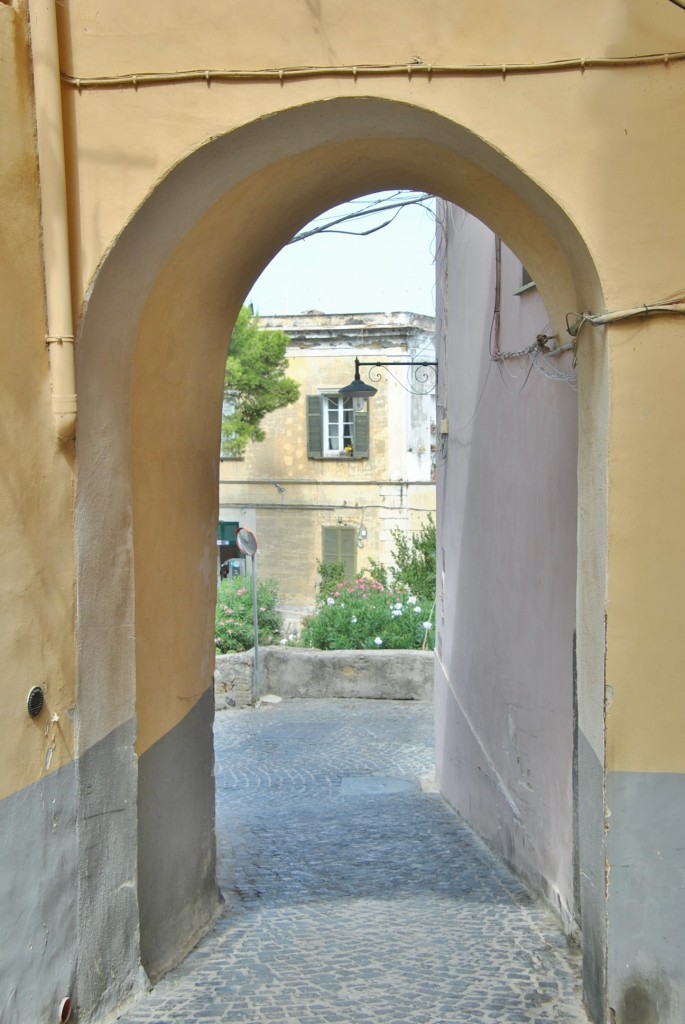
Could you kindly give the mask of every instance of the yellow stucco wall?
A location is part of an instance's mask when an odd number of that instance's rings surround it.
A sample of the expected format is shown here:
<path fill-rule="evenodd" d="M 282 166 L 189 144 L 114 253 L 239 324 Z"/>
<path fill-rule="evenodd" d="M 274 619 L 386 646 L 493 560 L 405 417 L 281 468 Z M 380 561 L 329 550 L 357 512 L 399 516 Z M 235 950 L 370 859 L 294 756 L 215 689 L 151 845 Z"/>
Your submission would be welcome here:
<path fill-rule="evenodd" d="M 183 83 L 91 90 L 64 84 L 72 156 L 80 166 L 72 197 L 80 227 L 78 260 L 84 284 L 122 225 L 171 165 L 211 137 L 266 114 L 317 99 L 345 95 L 380 95 L 445 111 L 499 147 L 566 206 L 596 256 L 602 272 L 612 266 L 602 253 L 607 238 L 633 237 L 635 226 L 622 216 L 624 199 L 632 207 L 653 167 L 654 109 L 667 125 L 678 114 L 678 65 L 669 68 L 613 69 L 488 77 L 392 75 L 352 80 L 352 74 L 278 83 Z M 318 15 L 301 3 L 225 5 L 216 0 L 203 3 L 200 24 L 183 3 L 147 4 L 144 13 L 132 2 L 97 9 L 84 0 L 60 7 L 65 72 L 85 82 L 89 76 L 220 68 L 242 69 L 406 63 L 419 58 L 434 64 L 506 64 L 677 51 L 685 46 L 682 14 L 661 0 L 612 0 L 599 10 L 588 0 L 571 8 L 561 2 L 542 16 L 535 2 L 511 12 L 502 0 L 490 0 L 491 19 L 476 0 L 458 7 L 440 0 L 418 9 L 411 2 L 393 4 L 389 26 L 386 4 L 330 2 Z M 637 262 L 635 279 L 624 264 L 613 286 L 617 303 L 637 283 L 650 289 L 662 285 L 662 268 Z M 663 190 L 650 191 L 639 199 L 645 214 L 669 209 Z M 675 132 L 662 141 L 664 157 L 679 150 Z M 548 142 L 551 125 L 558 143 Z"/>
<path fill-rule="evenodd" d="M 0 686 L 4 728 L 0 774 L 0 798 L 19 790 L 71 760 L 73 748 L 74 650 L 73 450 L 60 451 L 55 438 L 51 411 L 41 259 L 39 207 L 30 56 L 24 19 L 20 11 L 0 4 L 0 311 L 0 358 L 2 362 L 2 472 L 0 476 L 0 614 L 3 670 Z M 45 706 L 38 720 L 28 717 L 26 699 L 32 686 L 41 686 L 45 693 Z"/>
<path fill-rule="evenodd" d="M 682 680 L 685 657 L 685 622 L 683 616 L 685 541 L 682 520 L 685 503 L 685 433 L 678 422 L 683 408 L 683 379 L 679 370 L 685 339 L 685 321 L 661 320 L 655 324 L 638 321 L 617 330 L 610 339 L 610 368 L 612 387 L 609 463 L 609 500 L 610 514 L 607 652 L 607 766 L 615 771 L 680 772 L 685 771 L 685 697 Z"/>
<path fill-rule="evenodd" d="M 675 63 L 670 66 L 577 70 L 537 76 L 450 77 L 389 76 L 351 81 L 350 76 L 268 83 L 174 83 L 89 91 L 64 84 L 71 161 L 80 171 L 72 176 L 72 209 L 78 216 L 76 266 L 83 287 L 122 224 L 170 166 L 207 139 L 274 111 L 349 95 L 396 99 L 455 118 L 474 134 L 459 139 L 461 154 L 480 166 L 437 157 L 430 140 L 424 148 L 383 142 L 343 141 L 301 158 L 280 159 L 277 142 L 271 167 L 253 167 L 245 155 L 234 195 L 220 199 L 196 245 L 189 241 L 172 289 L 160 301 L 166 312 L 155 327 L 150 306 L 144 322 L 170 339 L 170 320 L 184 317 L 177 302 L 184 286 L 196 288 L 195 260 L 205 261 L 204 286 L 223 273 L 230 286 L 224 289 L 224 313 L 238 305 L 256 272 L 298 224 L 323 207 L 364 187 L 415 183 L 461 202 L 493 225 L 525 259 L 558 319 L 583 291 L 593 300 L 579 262 L 561 257 L 557 246 L 530 217 L 532 211 L 569 247 L 574 229 L 509 166 L 479 151 L 478 137 L 485 138 L 535 181 L 566 211 L 593 255 L 609 309 L 659 298 L 681 286 L 679 263 L 668 244 L 652 245 L 657 225 L 669 224 L 668 238 L 681 236 L 683 215 L 676 174 L 652 187 L 658 145 L 660 166 L 679 166 L 681 143 L 677 133 L 658 130 L 678 114 L 685 68 Z M 347 5 L 331 3 L 318 21 L 297 4 L 266 12 L 256 5 L 241 13 L 242 40 L 259 38 L 259 47 L 243 45 L 227 54 L 217 43 L 227 15 L 221 6 L 208 4 L 203 11 L 212 33 L 199 33 L 188 47 L 186 9 L 166 6 L 154 49 L 146 47 L 141 17 L 149 28 L 151 13 L 130 9 L 93 14 L 86 5 L 71 4 L 64 69 L 79 77 L 199 67 L 250 67 L 398 62 L 420 56 L 435 63 L 526 62 L 582 56 L 610 57 L 685 45 L 685 19 L 663 4 L 612 4 L 585 12 L 560 6 L 553 19 L 536 17 L 534 34 L 528 19 L 494 4 L 496 31 L 483 36 L 483 7 L 436 4 L 432 20 L 412 5 L 393 6 L 393 31 L 369 32 L 369 18 L 385 19 L 382 3 L 357 21 Z M 629 496 L 609 480 L 610 587 Z M 614 715 L 643 716 L 641 679 L 614 681 Z M 136 372 L 135 384 L 151 432 L 157 414 L 150 401 L 161 350 L 150 347 L 149 384 Z M 654 639 L 667 663 L 679 664 L 678 642 L 661 618 Z M 631 600 L 630 625 L 619 622 L 619 604 L 610 605 L 608 646 L 640 616 L 639 605 Z M 153 493 L 156 444 L 134 458 L 145 465 L 146 490 Z M 188 335 L 207 336 L 208 309 L 196 310 L 187 323 Z M 663 748 L 658 739 L 647 748 L 644 734 L 639 762 L 663 763 Z M 142 548 L 137 567 L 139 611 L 145 615 L 144 578 L 147 555 Z M 671 711 L 650 708 L 655 739 L 673 719 Z M 623 378 L 640 381 L 643 367 L 622 356 Z M 157 736 L 175 719 L 155 711 Z M 649 606 L 674 605 L 660 587 Z M 631 743 L 620 764 L 638 764 L 636 746 Z M 675 411 L 660 397 L 660 409 L 666 423 Z M 213 483 L 208 475 L 203 507 L 208 510 Z M 177 516 L 184 505 L 167 494 Z M 612 333 L 620 339 L 631 328 L 617 327 Z M 364 169 L 351 173 L 347 163 L 357 161 Z M 672 746 L 668 764 L 682 758 Z M 359 132 L 374 135 L 359 117 Z M 191 365 L 176 368 L 188 379 Z M 612 411 L 617 410 L 618 393 L 612 393 Z M 652 475 L 666 470 L 656 460 Z M 141 720 L 140 744 L 148 733 Z M 666 676 L 661 684 L 674 697 Z M 433 32 L 436 17 L 444 30 Z"/>

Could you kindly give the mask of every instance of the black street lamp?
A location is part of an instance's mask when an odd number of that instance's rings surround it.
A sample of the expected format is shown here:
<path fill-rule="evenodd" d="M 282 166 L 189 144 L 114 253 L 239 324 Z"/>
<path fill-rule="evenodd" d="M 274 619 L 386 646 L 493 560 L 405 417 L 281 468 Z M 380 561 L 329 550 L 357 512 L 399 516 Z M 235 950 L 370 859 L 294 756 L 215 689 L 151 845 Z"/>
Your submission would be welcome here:
<path fill-rule="evenodd" d="M 434 392 L 437 386 L 438 374 L 438 364 L 434 361 L 380 361 L 361 361 L 355 357 L 355 375 L 353 381 L 339 390 L 339 395 L 352 398 L 355 409 L 363 408 L 363 403 L 377 393 L 377 388 L 362 381 L 360 377 L 360 366 L 371 367 L 369 374 L 370 378 L 377 382 L 381 380 L 379 369 L 384 369 L 388 367 L 406 367 L 410 368 L 415 387 L 407 386 L 397 377 L 389 371 L 405 390 L 416 395 L 428 395 Z"/>

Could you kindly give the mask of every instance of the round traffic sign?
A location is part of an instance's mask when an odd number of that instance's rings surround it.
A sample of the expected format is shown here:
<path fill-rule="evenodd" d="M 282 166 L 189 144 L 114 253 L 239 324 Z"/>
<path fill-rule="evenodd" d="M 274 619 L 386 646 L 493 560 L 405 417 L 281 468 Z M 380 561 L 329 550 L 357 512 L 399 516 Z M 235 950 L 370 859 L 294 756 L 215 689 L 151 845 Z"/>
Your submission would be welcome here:
<path fill-rule="evenodd" d="M 240 527 L 236 532 L 236 543 L 241 553 L 247 556 L 254 556 L 258 549 L 258 543 L 255 534 L 250 530 L 244 527 Z"/>

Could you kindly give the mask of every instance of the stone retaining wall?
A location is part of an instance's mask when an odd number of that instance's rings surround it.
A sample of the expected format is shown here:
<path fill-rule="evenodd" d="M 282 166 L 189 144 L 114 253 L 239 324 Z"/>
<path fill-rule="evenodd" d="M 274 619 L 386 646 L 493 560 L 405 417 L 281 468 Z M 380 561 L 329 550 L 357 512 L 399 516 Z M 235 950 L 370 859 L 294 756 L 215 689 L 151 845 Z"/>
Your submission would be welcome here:
<path fill-rule="evenodd" d="M 271 694 L 286 698 L 349 698 L 433 700 L 433 652 L 404 650 L 392 651 L 324 651 L 279 647 L 260 647 L 259 655 L 261 695 Z M 214 679 L 216 708 L 244 707 L 252 703 L 253 650 L 239 654 L 217 655 Z"/>

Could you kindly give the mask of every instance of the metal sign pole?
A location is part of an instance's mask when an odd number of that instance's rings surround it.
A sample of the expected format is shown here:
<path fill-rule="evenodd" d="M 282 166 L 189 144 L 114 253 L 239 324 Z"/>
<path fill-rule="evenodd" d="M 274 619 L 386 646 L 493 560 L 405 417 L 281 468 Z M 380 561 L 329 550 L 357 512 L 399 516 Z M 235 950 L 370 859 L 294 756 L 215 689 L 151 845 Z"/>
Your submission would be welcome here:
<path fill-rule="evenodd" d="M 252 590 L 253 612 L 254 648 L 253 681 L 253 697 L 256 704 L 260 699 L 260 679 L 259 656 L 258 615 L 257 590 L 256 565 L 256 555 L 252 554 L 251 558 L 252 572 Z"/>
<path fill-rule="evenodd" d="M 243 555 L 251 557 L 254 644 L 253 681 L 253 699 L 256 704 L 260 699 L 259 641 L 258 624 L 257 582 L 256 573 L 256 553 L 258 549 L 257 537 L 249 529 L 242 527 L 236 531 L 236 544 Z"/>

